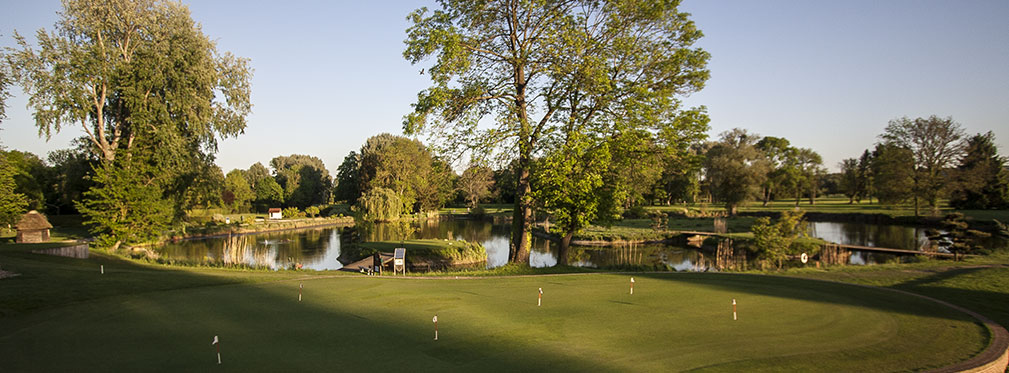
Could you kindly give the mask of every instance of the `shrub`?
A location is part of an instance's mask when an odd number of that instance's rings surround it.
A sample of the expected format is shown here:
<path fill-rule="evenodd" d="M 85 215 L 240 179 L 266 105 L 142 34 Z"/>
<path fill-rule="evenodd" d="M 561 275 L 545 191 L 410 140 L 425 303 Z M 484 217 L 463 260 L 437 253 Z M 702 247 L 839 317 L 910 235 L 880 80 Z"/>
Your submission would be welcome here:
<path fill-rule="evenodd" d="M 310 217 L 314 218 L 315 217 L 320 214 L 320 209 L 316 206 L 310 206 L 305 209 L 305 213 Z"/>
<path fill-rule="evenodd" d="M 623 214 L 624 218 L 631 219 L 640 219 L 647 218 L 649 214 L 647 210 L 644 206 L 634 206 L 627 210 Z"/>
<path fill-rule="evenodd" d="M 288 219 L 294 218 L 303 217 L 305 216 L 303 212 L 302 212 L 296 207 L 289 207 L 284 209 L 283 208 L 282 214 L 283 218 Z"/>
<path fill-rule="evenodd" d="M 776 262 L 779 269 L 787 256 L 793 243 L 797 238 L 806 236 L 806 223 L 803 219 L 804 212 L 786 210 L 781 213 L 781 217 L 772 224 L 768 217 L 758 218 L 752 228 L 754 243 L 759 258 Z"/>

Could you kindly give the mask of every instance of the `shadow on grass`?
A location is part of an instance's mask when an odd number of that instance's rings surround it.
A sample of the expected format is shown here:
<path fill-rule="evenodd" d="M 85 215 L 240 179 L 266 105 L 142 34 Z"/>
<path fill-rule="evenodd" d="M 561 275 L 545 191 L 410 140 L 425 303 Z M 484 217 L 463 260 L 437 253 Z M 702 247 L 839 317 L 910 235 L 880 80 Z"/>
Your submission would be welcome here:
<path fill-rule="evenodd" d="M 658 274 L 635 275 L 661 280 L 682 282 L 700 286 L 711 287 L 730 292 L 738 293 L 740 298 L 751 295 L 786 298 L 811 302 L 830 303 L 842 306 L 853 306 L 893 313 L 940 318 L 959 321 L 977 322 L 978 321 L 963 313 L 927 300 L 878 288 L 823 281 L 763 275 L 720 273 L 700 273 L 684 274 L 680 273 Z"/>
<path fill-rule="evenodd" d="M 281 281 L 301 278 L 304 274 L 240 271 L 161 268 L 97 254 L 88 259 L 73 259 L 32 254 L 21 247 L 0 247 L 0 266 L 22 274 L 17 278 L 0 280 L 0 304 L 4 313 L 0 319 L 0 358 L 6 371 L 67 371 L 91 368 L 106 371 L 198 371 L 216 369 L 243 371 L 282 370 L 307 371 L 385 370 L 400 371 L 514 371 L 556 369 L 577 371 L 606 370 L 560 353 L 549 353 L 503 335 L 488 335 L 480 329 L 443 327 L 441 341 L 432 342 L 431 311 L 409 304 L 387 311 L 344 305 L 336 299 L 296 302 L 298 281 Z M 217 367 L 215 351 L 210 343 L 215 335 L 220 336 L 224 365 Z M 367 292 L 379 282 L 369 281 L 356 288 L 338 289 L 347 292 Z M 378 304 L 386 300 L 380 298 L 366 300 Z"/>
<path fill-rule="evenodd" d="M 1009 327 L 1009 292 L 1009 288 L 1004 287 L 1005 283 L 1009 283 L 1009 268 L 1001 267 L 975 267 L 948 270 L 908 281 L 892 286 L 894 288 L 928 296 L 955 304 L 979 313 L 991 319 L 1004 327 Z M 1006 291 L 1001 292 L 978 289 L 969 289 L 972 287 L 1000 288 Z M 995 283 L 1002 280 L 1003 283 Z"/>

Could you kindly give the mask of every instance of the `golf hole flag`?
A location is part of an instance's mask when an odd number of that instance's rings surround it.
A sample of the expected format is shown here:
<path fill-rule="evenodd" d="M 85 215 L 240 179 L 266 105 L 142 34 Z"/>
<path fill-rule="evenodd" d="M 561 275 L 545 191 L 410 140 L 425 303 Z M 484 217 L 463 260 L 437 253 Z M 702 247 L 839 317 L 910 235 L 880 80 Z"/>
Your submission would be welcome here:
<path fill-rule="evenodd" d="M 212 346 L 216 345 L 217 347 L 217 352 L 218 364 L 221 364 L 220 345 L 219 340 L 217 335 L 216 334 L 213 340 L 212 345 Z"/>

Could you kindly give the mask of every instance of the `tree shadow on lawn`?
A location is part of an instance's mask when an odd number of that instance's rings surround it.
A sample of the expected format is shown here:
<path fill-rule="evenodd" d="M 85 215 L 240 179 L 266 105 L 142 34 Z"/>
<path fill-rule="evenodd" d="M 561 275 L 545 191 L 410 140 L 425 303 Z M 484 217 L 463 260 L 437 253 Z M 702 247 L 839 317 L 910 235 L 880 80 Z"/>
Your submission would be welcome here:
<path fill-rule="evenodd" d="M 975 281 L 993 281 L 1000 278 L 1004 282 L 1009 282 L 1003 279 L 1009 277 L 1009 268 L 1003 267 L 973 267 L 952 269 L 940 272 L 927 276 L 910 280 L 890 287 L 927 296 L 961 306 L 985 316 L 1005 327 L 1009 326 L 1009 288 L 1002 288 L 1006 292 L 1000 292 L 977 289 L 967 289 L 963 287 L 980 287 L 999 288 L 1003 284 L 966 284 Z M 964 285 L 955 287 L 947 285 L 947 283 Z"/>
<path fill-rule="evenodd" d="M 724 291 L 738 293 L 737 299 L 750 295 L 754 295 L 785 298 L 806 301 L 858 307 L 893 313 L 940 318 L 959 321 L 979 322 L 970 316 L 959 311 L 928 300 L 892 291 L 888 289 L 816 280 L 751 274 L 715 273 L 657 273 L 636 275 L 660 280 L 681 282 L 720 289 Z"/>
<path fill-rule="evenodd" d="M 296 296 L 300 281 L 276 281 L 285 275 L 252 271 L 224 275 L 143 265 L 113 257 L 97 256 L 85 260 L 53 257 L 40 257 L 0 251 L 0 260 L 23 275 L 16 280 L 0 280 L 0 300 L 14 301 L 12 313 L 0 318 L 0 358 L 6 371 L 64 371 L 86 369 L 109 371 L 159 370 L 166 371 L 195 371 L 218 369 L 241 371 L 283 370 L 306 371 L 360 370 L 427 371 L 499 371 L 550 370 L 593 371 L 616 369 L 592 365 L 561 353 L 540 352 L 534 345 L 502 335 L 487 335 L 474 326 L 443 327 L 441 340 L 433 342 L 432 311 L 409 305 L 389 311 L 343 304 L 338 298 L 341 291 L 365 291 L 372 281 L 357 289 L 330 289 L 326 297 L 298 302 Z M 210 343 L 214 336 L 220 336 L 223 365 L 217 367 L 215 349 Z M 100 264 L 106 264 L 105 275 L 98 273 Z"/>

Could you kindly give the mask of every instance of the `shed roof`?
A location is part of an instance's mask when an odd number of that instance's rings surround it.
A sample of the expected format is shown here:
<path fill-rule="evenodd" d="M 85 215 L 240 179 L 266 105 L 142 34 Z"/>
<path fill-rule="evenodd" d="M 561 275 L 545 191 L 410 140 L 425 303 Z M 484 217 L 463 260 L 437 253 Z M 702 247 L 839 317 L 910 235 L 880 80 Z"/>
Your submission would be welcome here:
<path fill-rule="evenodd" d="M 273 213 L 279 213 L 283 211 L 279 208 L 270 208 L 269 207 L 268 212 L 272 214 Z"/>
<path fill-rule="evenodd" d="M 34 210 L 24 214 L 15 227 L 19 230 L 37 230 L 53 228 L 44 215 Z"/>

